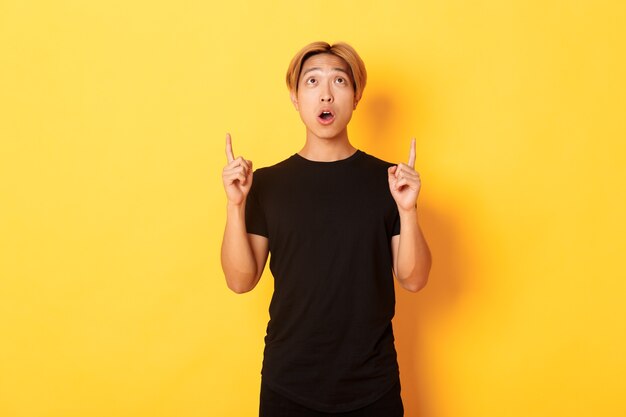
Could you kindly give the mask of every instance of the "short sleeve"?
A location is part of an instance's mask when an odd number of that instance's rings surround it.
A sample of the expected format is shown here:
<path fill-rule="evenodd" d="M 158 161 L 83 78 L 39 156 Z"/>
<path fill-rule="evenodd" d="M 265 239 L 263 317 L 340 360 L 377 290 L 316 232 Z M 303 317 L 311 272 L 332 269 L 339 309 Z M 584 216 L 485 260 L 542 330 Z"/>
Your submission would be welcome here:
<path fill-rule="evenodd" d="M 385 181 L 385 187 L 383 187 L 386 191 L 386 196 L 388 200 L 388 203 L 393 209 L 391 233 L 391 236 L 395 236 L 400 234 L 400 230 L 401 226 L 400 217 L 397 205 L 391 194 L 388 190 L 387 181 Z M 393 165 L 388 162 L 386 168 L 387 168 Z M 385 170 L 385 176 L 387 173 Z"/>
<path fill-rule="evenodd" d="M 392 236 L 399 235 L 400 233 L 400 218 L 399 213 L 396 208 L 396 210 L 395 211 L 392 232 Z"/>
<path fill-rule="evenodd" d="M 246 229 L 248 233 L 259 235 L 266 237 L 268 237 L 267 225 L 265 216 L 261 204 L 259 203 L 258 192 L 259 190 L 258 181 L 253 181 L 251 188 L 246 200 L 245 215 Z"/>

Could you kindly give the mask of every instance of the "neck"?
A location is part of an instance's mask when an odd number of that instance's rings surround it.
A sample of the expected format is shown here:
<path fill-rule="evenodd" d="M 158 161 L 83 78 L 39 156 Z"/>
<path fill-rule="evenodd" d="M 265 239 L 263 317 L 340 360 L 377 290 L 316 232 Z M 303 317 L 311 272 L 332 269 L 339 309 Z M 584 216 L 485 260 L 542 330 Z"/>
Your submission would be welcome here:
<path fill-rule="evenodd" d="M 312 161 L 325 162 L 331 162 L 346 159 L 356 152 L 356 148 L 350 143 L 347 134 L 347 130 L 333 138 L 320 138 L 308 131 L 305 146 L 297 153 L 301 156 Z"/>

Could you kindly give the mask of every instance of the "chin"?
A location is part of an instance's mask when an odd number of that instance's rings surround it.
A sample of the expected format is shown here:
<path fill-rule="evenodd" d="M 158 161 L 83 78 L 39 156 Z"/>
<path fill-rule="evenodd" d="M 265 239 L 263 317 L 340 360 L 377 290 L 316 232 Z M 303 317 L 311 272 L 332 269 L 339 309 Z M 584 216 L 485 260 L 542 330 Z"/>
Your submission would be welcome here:
<path fill-rule="evenodd" d="M 322 140 L 327 140 L 329 141 L 334 140 L 340 137 L 341 136 L 341 132 L 332 132 L 334 133 L 323 132 L 318 134 L 314 132 L 312 133 L 318 138 Z"/>
<path fill-rule="evenodd" d="M 315 136 L 320 139 L 327 140 L 333 140 L 345 134 L 347 135 L 346 126 L 340 129 L 339 129 L 334 126 L 330 126 L 325 129 L 320 129 L 316 125 L 316 129 L 310 129 L 311 133 Z"/>

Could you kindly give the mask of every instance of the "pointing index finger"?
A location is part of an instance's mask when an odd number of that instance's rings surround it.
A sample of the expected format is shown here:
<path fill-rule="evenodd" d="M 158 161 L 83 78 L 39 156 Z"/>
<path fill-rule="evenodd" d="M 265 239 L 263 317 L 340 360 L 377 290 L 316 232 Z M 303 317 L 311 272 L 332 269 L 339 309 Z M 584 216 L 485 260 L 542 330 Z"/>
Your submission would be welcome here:
<path fill-rule="evenodd" d="M 409 156 L 408 165 L 412 168 L 414 168 L 416 156 L 415 146 L 416 142 L 415 138 L 412 138 Z"/>
<path fill-rule="evenodd" d="M 232 142 L 231 138 L 230 133 L 226 133 L 226 154 L 228 162 L 229 163 L 233 161 L 234 159 L 233 151 L 232 146 Z"/>

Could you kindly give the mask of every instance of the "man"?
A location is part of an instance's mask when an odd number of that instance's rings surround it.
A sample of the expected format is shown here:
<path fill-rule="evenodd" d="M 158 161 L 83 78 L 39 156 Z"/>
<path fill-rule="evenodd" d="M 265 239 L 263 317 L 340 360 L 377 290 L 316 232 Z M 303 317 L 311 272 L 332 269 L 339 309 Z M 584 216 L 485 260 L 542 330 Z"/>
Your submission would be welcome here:
<path fill-rule="evenodd" d="M 320 416 L 329 415 L 394 417 L 403 415 L 399 376 L 391 319 L 395 310 L 394 274 L 400 286 L 412 292 L 418 291 L 426 285 L 431 263 L 430 251 L 418 224 L 417 200 L 421 184 L 419 174 L 414 170 L 415 140 L 411 142 L 408 164 L 390 164 L 353 147 L 348 138 L 347 126 L 362 95 L 366 80 L 365 66 L 355 50 L 345 43 L 316 42 L 304 47 L 292 60 L 287 73 L 287 82 L 292 101 L 306 128 L 306 142 L 299 152 L 273 166 L 253 171 L 251 160 L 234 156 L 230 134 L 226 138 L 227 164 L 223 171 L 223 182 L 228 200 L 226 225 L 222 246 L 221 260 L 228 287 L 239 294 L 252 290 L 262 275 L 268 255 L 275 284 L 265 342 L 259 416 Z"/>

